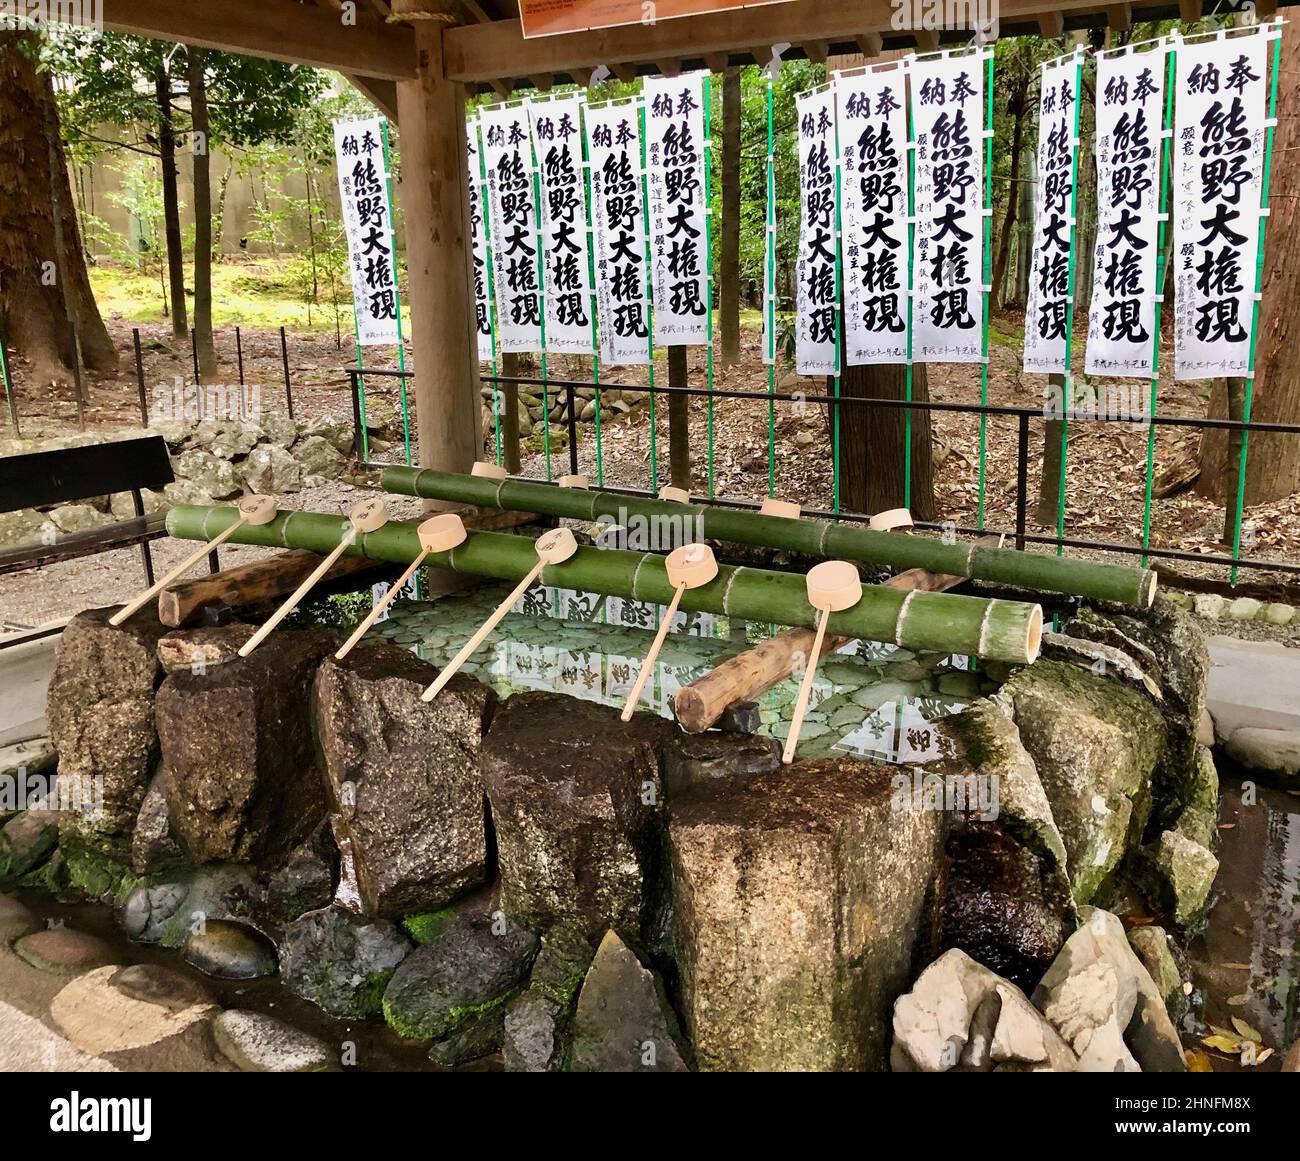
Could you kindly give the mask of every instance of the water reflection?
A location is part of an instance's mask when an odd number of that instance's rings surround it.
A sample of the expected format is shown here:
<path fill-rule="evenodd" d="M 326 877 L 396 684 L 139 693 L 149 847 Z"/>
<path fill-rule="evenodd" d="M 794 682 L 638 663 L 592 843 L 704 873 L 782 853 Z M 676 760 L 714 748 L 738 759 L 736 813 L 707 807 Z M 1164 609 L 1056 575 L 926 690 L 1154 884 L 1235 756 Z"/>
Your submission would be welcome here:
<path fill-rule="evenodd" d="M 464 668 L 505 696 L 523 688 L 556 691 L 615 706 L 624 705 L 665 609 L 645 602 L 537 585 L 519 600 Z M 855 642 L 825 659 L 819 668 L 801 736 L 800 756 L 810 757 L 843 752 L 901 763 L 923 761 L 939 755 L 939 738 L 933 722 L 960 709 L 982 690 L 982 679 L 961 656 L 917 655 L 884 643 Z M 782 626 L 742 622 L 714 614 L 678 611 L 641 700 L 641 707 L 671 718 L 675 692 L 733 656 L 782 630 Z M 509 586 L 490 585 L 428 601 L 399 602 L 373 633 L 408 648 L 435 665 L 445 664 L 504 596 Z M 799 683 L 793 677 L 768 691 L 760 701 L 761 733 L 783 739 L 787 734 Z"/>

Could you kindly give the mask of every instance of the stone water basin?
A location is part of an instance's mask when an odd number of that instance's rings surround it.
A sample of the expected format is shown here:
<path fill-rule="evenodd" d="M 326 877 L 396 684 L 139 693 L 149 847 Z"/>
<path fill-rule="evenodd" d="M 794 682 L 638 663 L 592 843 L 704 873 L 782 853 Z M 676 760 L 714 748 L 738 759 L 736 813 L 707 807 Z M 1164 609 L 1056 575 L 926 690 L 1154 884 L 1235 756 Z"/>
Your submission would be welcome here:
<path fill-rule="evenodd" d="M 888 644 L 857 641 L 826 658 L 819 667 L 801 735 L 800 757 L 846 754 L 898 763 L 923 762 L 941 754 L 936 723 L 995 685 L 963 656 L 917 655 Z M 526 592 L 464 667 L 503 697 L 523 689 L 549 690 L 611 705 L 624 704 L 666 609 L 659 605 L 538 585 Z M 743 622 L 711 614 L 678 612 L 642 696 L 642 708 L 672 718 L 672 699 L 677 690 L 736 654 L 783 630 L 784 626 Z M 445 665 L 506 595 L 512 586 L 493 584 L 424 601 L 399 601 L 369 635 L 402 645 L 436 666 Z M 793 677 L 768 691 L 760 700 L 760 734 L 786 738 L 799 684 Z"/>

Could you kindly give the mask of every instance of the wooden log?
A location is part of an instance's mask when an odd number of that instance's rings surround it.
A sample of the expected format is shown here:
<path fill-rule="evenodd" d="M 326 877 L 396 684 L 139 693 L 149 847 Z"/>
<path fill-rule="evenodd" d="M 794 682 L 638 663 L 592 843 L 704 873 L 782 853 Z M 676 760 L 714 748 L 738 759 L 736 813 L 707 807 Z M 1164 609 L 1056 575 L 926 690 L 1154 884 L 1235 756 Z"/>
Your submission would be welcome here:
<path fill-rule="evenodd" d="M 320 554 L 298 550 L 279 553 L 269 557 L 188 581 L 181 582 L 162 592 L 158 599 L 158 616 L 162 624 L 171 627 L 181 627 L 196 619 L 206 605 L 224 605 L 235 607 L 284 596 L 292 592 L 320 563 Z M 376 562 L 367 558 L 344 556 L 335 563 L 322 582 L 327 585 L 341 578 L 376 569 Z"/>
<path fill-rule="evenodd" d="M 677 720 L 687 732 L 701 732 L 712 727 L 730 705 L 756 699 L 779 682 L 801 673 L 806 665 L 812 663 L 810 656 L 814 644 L 815 630 L 800 627 L 787 630 L 728 660 L 678 691 L 674 699 L 674 712 Z M 965 578 L 912 568 L 885 581 L 884 586 L 909 591 L 941 592 L 961 583 Z M 849 643 L 853 637 L 827 634 L 816 661 Z"/>

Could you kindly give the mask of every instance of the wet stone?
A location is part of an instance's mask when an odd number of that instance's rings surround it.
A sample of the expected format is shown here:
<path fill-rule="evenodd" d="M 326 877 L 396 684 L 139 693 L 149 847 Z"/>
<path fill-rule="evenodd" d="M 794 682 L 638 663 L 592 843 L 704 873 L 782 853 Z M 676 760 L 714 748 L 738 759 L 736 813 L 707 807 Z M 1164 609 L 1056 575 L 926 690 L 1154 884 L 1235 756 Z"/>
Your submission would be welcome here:
<path fill-rule="evenodd" d="M 281 942 L 282 975 L 289 988 L 329 1013 L 341 1017 L 365 1018 L 380 1013 L 384 990 L 398 966 L 412 949 L 408 940 L 388 920 L 367 920 L 334 906 L 307 913 L 285 927 Z"/>
<path fill-rule="evenodd" d="M 213 1005 L 216 1001 L 212 994 L 199 983 L 188 976 L 162 965 L 145 963 L 123 967 L 109 978 L 109 984 L 128 998 L 164 1007 L 171 1011 L 179 1011 L 198 1005 Z"/>
<path fill-rule="evenodd" d="M 664 749 L 662 769 L 665 793 L 671 798 L 681 795 L 742 786 L 753 779 L 772 772 L 780 766 L 780 748 L 773 739 L 715 732 L 687 734 L 671 738 Z"/>
<path fill-rule="evenodd" d="M 39 930 L 41 925 L 39 920 L 25 905 L 10 896 L 0 894 L 0 945 L 6 945 L 23 936 Z"/>
<path fill-rule="evenodd" d="M 278 1072 L 293 1073 L 331 1071 L 338 1067 L 334 1051 L 323 1041 L 272 1017 L 256 1012 L 235 1009 L 222 1012 L 213 1020 L 212 1029 L 214 1038 L 223 1055 L 244 1072 Z"/>
<path fill-rule="evenodd" d="M 208 920 L 202 930 L 193 932 L 184 943 L 183 954 L 185 961 L 209 976 L 226 979 L 255 979 L 275 974 L 278 966 L 275 947 L 268 938 L 253 928 L 233 921 Z"/>
<path fill-rule="evenodd" d="M 55 927 L 22 937 L 14 945 L 14 950 L 23 960 L 40 970 L 56 975 L 73 976 L 113 963 L 116 953 L 109 944 L 93 936 L 65 927 Z"/>

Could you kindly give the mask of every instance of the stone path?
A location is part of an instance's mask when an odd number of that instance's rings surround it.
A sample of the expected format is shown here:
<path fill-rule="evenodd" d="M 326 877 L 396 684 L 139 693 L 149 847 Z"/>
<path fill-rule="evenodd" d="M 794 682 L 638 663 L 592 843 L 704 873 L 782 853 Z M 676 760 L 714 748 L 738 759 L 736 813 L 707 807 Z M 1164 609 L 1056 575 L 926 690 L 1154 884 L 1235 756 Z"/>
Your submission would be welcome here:
<path fill-rule="evenodd" d="M 84 1052 L 34 1018 L 0 999 L 0 1072 L 91 1072 L 106 1073 L 119 1071 L 112 1063 Z"/>
<path fill-rule="evenodd" d="M 1225 745 L 1229 755 L 1246 766 L 1293 775 L 1300 774 L 1300 650 L 1271 642 L 1242 640 L 1217 634 L 1207 640 L 1212 664 L 1209 676 L 1208 703 L 1217 739 Z"/>

